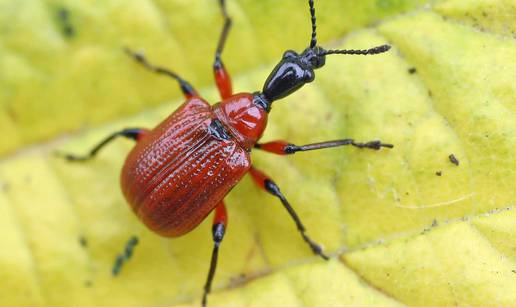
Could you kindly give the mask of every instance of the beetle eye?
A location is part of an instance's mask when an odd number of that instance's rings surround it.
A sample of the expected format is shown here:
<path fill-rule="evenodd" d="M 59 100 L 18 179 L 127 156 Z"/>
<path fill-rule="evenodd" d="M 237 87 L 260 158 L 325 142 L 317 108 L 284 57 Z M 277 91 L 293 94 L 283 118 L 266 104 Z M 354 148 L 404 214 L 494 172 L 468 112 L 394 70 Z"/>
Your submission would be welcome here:
<path fill-rule="evenodd" d="M 288 51 L 285 51 L 283 55 L 283 59 L 290 59 L 297 58 L 299 55 L 295 51 L 291 50 L 286 50 Z"/>
<path fill-rule="evenodd" d="M 308 84 L 308 82 L 312 82 L 315 78 L 314 70 L 308 69 L 304 71 L 304 75 L 303 78 Z"/>
<path fill-rule="evenodd" d="M 323 55 L 317 55 L 313 57 L 312 57 L 310 61 L 311 63 L 314 68 L 319 68 L 323 66 L 324 66 L 325 62 L 325 56 Z"/>

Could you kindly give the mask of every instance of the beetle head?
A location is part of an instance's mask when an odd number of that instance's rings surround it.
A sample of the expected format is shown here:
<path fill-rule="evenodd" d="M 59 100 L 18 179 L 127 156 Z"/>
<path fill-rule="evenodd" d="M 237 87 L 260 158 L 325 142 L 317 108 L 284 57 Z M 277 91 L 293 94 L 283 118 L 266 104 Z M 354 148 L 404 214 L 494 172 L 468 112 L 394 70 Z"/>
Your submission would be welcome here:
<path fill-rule="evenodd" d="M 317 46 L 313 48 L 307 48 L 300 54 L 296 53 L 295 51 L 289 50 L 284 53 L 282 59 L 275 67 L 265 82 L 262 92 L 267 99 L 271 101 L 277 100 L 289 95 L 301 87 L 305 84 L 313 81 L 315 77 L 314 69 L 324 66 L 325 62 L 325 55 L 322 48 Z"/>
<path fill-rule="evenodd" d="M 312 32 L 310 44 L 301 54 L 291 50 L 286 51 L 280 61 L 275 67 L 266 80 L 261 93 L 255 93 L 255 99 L 256 103 L 261 105 L 268 111 L 272 102 L 287 96 L 298 90 L 305 84 L 311 82 L 315 79 L 315 75 L 314 70 L 319 68 L 325 65 L 326 56 L 332 54 L 354 54 L 367 55 L 383 53 L 390 49 L 390 45 L 383 45 L 369 49 L 363 50 L 326 50 L 317 45 L 316 32 L 316 20 L 315 15 L 314 0 L 308 0 L 309 4 L 312 24 Z"/>

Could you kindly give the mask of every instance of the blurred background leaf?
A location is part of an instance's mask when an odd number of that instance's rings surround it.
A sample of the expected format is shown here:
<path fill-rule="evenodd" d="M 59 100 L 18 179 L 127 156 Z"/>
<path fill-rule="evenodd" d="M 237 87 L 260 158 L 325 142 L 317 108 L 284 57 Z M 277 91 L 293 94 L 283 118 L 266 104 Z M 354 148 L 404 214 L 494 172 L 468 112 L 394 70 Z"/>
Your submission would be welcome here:
<path fill-rule="evenodd" d="M 324 46 L 335 48 L 366 48 L 385 43 L 394 45 L 389 53 L 372 57 L 331 56 L 313 83 L 273 107 L 264 140 L 285 139 L 297 144 L 349 137 L 361 140 L 381 139 L 396 144 L 394 149 L 375 152 L 346 148 L 281 157 L 253 152 L 253 162 L 275 179 L 303 219 L 312 237 L 323 244 L 334 257 L 327 263 L 311 255 L 283 208 L 246 178 L 227 197 L 230 219 L 210 302 L 212 306 L 262 306 L 437 305 L 506 306 L 516 304 L 516 217 L 514 212 L 516 169 L 516 60 L 516 3 L 502 0 L 457 0 L 439 1 L 369 0 L 365 1 L 317 1 L 318 35 Z M 121 52 L 125 45 L 145 52 L 151 61 L 173 68 L 200 89 L 203 96 L 214 102 L 218 99 L 212 80 L 213 51 L 223 22 L 215 0 L 120 0 L 98 1 L 76 0 L 0 0 L 0 225 L 1 306 L 145 306 L 198 305 L 212 247 L 209 220 L 185 237 L 172 240 L 159 237 L 144 228 L 126 205 L 118 186 L 119 171 L 131 143 L 123 140 L 104 150 L 96 160 L 86 164 L 67 164 L 51 155 L 57 149 L 83 153 L 109 132 L 128 126 L 153 127 L 182 102 L 175 82 L 145 71 Z M 236 91 L 257 91 L 284 50 L 306 48 L 310 29 L 306 0 L 273 1 L 227 0 L 234 24 L 223 59 L 234 78 Z M 112 264 L 131 234 L 140 237 L 140 243 L 118 277 L 111 277 Z M 459 159 L 458 167 L 448 160 L 450 153 Z"/>

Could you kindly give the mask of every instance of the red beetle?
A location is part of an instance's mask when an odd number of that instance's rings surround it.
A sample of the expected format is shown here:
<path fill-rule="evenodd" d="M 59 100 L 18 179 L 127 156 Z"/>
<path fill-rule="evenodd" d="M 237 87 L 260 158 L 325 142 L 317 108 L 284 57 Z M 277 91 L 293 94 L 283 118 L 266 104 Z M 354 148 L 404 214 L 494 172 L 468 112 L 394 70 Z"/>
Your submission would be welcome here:
<path fill-rule="evenodd" d="M 394 146 L 377 141 L 358 143 L 351 139 L 346 139 L 299 146 L 283 141 L 275 141 L 263 144 L 257 143 L 266 127 L 268 114 L 273 102 L 291 94 L 315 78 L 314 70 L 324 65 L 326 54 L 355 54 L 366 55 L 383 53 L 391 47 L 384 45 L 366 50 L 326 50 L 317 45 L 314 0 L 308 0 L 311 15 L 312 31 L 310 45 L 300 54 L 293 51 L 286 51 L 267 79 L 261 92 L 233 94 L 230 78 L 221 60 L 221 55 L 231 24 L 224 1 L 220 0 L 220 6 L 225 22 L 215 54 L 214 69 L 215 80 L 223 101 L 212 106 L 200 96 L 189 83 L 170 70 L 150 64 L 143 55 L 126 49 L 127 53 L 145 67 L 157 73 L 169 76 L 177 80 L 187 101 L 153 130 L 138 128 L 119 131 L 109 136 L 92 149 L 86 156 L 65 155 L 69 161 L 84 161 L 94 157 L 102 147 L 117 137 L 122 136 L 136 140 L 136 145 L 128 155 L 121 174 L 121 186 L 125 197 L 138 217 L 153 231 L 163 236 L 176 237 L 185 234 L 202 222 L 211 211 L 215 209 L 213 228 L 214 247 L 202 302 L 204 307 L 216 267 L 218 250 L 227 226 L 227 214 L 223 199 L 247 172 L 261 188 L 279 198 L 296 224 L 297 228 L 314 253 L 328 260 L 318 244 L 308 237 L 304 227 L 296 213 L 275 183 L 251 164 L 250 151 L 255 148 L 282 155 L 298 152 L 347 145 L 378 150 L 382 147 Z"/>

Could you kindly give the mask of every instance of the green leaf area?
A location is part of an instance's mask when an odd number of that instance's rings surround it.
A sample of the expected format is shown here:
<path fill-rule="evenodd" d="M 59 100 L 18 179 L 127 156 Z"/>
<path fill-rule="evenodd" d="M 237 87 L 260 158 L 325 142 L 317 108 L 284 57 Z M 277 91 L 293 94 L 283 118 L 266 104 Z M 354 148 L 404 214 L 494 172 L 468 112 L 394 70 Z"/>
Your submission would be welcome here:
<path fill-rule="evenodd" d="M 278 200 L 258 189 L 247 176 L 228 196 L 229 226 L 222 248 L 209 306 L 516 306 L 516 3 L 509 0 L 475 0 L 421 1 L 393 0 L 337 1 L 316 1 L 320 39 L 324 46 L 334 48 L 367 48 L 388 42 L 393 50 L 378 56 L 329 56 L 325 67 L 317 71 L 316 81 L 274 105 L 263 141 L 282 139 L 298 144 L 343 138 L 365 141 L 380 139 L 396 146 L 378 151 L 342 148 L 303 153 L 285 157 L 253 151 L 253 164 L 273 177 L 305 223 L 311 237 L 322 244 L 332 259 L 326 262 L 312 254 Z M 121 140 L 106 148 L 92 163 L 68 164 L 52 154 L 55 150 L 84 153 L 107 134 L 123 127 L 154 127 L 183 101 L 173 80 L 151 74 L 122 53 L 123 45 L 144 51 L 153 62 L 169 66 L 196 85 L 204 97 L 215 103 L 219 97 L 212 83 L 213 50 L 223 22 L 215 0 L 141 0 L 0 0 L 0 263 L 0 306 L 199 306 L 211 252 L 211 217 L 190 234 L 176 239 L 165 239 L 147 230 L 127 207 L 118 185 L 120 168 L 133 143 Z M 310 28 L 307 1 L 227 1 L 235 23 L 223 59 L 234 77 L 234 88 L 240 91 L 257 91 L 285 49 L 302 50 L 308 42 Z M 138 235 L 139 243 L 117 277 L 111 275 L 113 263 L 131 235 Z M 451 153 L 459 160 L 458 166 L 448 161 Z"/>

